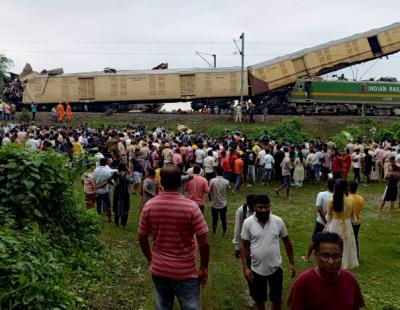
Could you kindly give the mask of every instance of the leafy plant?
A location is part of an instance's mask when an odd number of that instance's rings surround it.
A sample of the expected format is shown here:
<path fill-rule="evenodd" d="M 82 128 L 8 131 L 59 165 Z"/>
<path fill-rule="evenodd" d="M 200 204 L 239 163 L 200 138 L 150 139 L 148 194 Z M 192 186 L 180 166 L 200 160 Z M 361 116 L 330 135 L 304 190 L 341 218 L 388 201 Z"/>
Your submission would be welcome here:
<path fill-rule="evenodd" d="M 23 108 L 21 112 L 18 116 L 18 120 L 21 122 L 30 122 L 32 118 L 31 114 L 29 110 L 25 108 Z"/>
<path fill-rule="evenodd" d="M 46 237 L 40 233 L 37 225 L 34 225 L 21 231 L 14 229 L 6 225 L 0 227 L 0 271 L 1 275 L 0 282 L 0 308 L 17 309 L 45 309 L 56 308 L 63 309 L 82 308 L 84 304 L 82 299 L 76 297 L 73 291 L 67 285 L 65 268 L 62 263 L 57 260 L 53 253 L 50 243 Z"/>
<path fill-rule="evenodd" d="M 48 308 L 71 309 L 84 307 L 84 301 L 77 297 L 74 286 L 69 283 L 69 279 L 78 270 L 81 278 L 94 279 L 104 276 L 100 263 L 104 258 L 105 253 L 97 237 L 100 230 L 98 217 L 86 210 L 74 191 L 74 182 L 76 178 L 74 171 L 66 168 L 67 159 L 51 150 L 38 152 L 26 150 L 19 145 L 9 145 L 0 147 L 0 269 L 0 308 L 33 309 L 44 309 Z"/>
<path fill-rule="evenodd" d="M 114 114 L 114 110 L 110 108 L 107 108 L 105 111 L 105 115 L 108 116 L 108 117 L 113 115 Z"/>
<path fill-rule="evenodd" d="M 311 141 L 311 135 L 306 132 L 302 130 L 302 124 L 300 120 L 296 118 L 291 119 L 287 119 L 282 121 L 276 125 L 273 126 L 270 131 L 271 137 L 275 140 L 280 142 L 284 142 L 296 144 L 300 144 L 306 141 Z"/>
<path fill-rule="evenodd" d="M 13 61 L 2 54 L 0 54 L 0 94 L 3 94 L 4 84 L 4 80 L 8 78 L 6 74 L 8 70 L 9 67 L 13 65 Z M 0 98 L 1 100 L 1 96 Z"/>
<path fill-rule="evenodd" d="M 399 123 L 395 123 L 388 126 L 383 126 L 379 128 L 378 129 L 376 134 L 378 139 L 378 140 L 382 141 L 387 140 L 393 142 L 400 139 L 400 125 Z"/>

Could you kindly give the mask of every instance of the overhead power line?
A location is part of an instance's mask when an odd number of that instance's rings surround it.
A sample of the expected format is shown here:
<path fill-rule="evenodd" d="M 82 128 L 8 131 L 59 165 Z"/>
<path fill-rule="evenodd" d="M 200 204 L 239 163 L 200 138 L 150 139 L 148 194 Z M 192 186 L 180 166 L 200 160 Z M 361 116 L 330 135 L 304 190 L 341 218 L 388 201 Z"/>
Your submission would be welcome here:
<path fill-rule="evenodd" d="M 179 45 L 206 44 L 222 44 L 230 45 L 233 43 L 229 41 L 128 41 L 130 40 L 124 41 L 46 41 L 18 40 L 0 40 L 0 45 L 1 43 L 14 44 L 149 44 L 147 45 L 156 44 Z M 310 43 L 302 43 L 280 42 L 269 42 L 271 41 L 264 42 L 250 41 L 245 44 L 252 45 L 274 45 L 297 46 L 306 46 L 317 45 Z"/>
<path fill-rule="evenodd" d="M 192 56 L 195 54 L 187 52 L 185 53 L 173 52 L 136 52 L 102 51 L 68 51 L 64 50 L 60 51 L 56 50 L 28 50 L 0 49 L 0 52 L 7 53 L 27 53 L 50 54 L 77 54 L 100 55 L 126 55 L 149 56 Z M 275 56 L 277 57 L 286 55 L 290 53 L 253 53 L 249 52 L 251 53 L 246 53 L 247 56 Z M 211 55 L 224 56 L 234 56 L 234 53 L 216 53 Z M 335 57 L 345 57 L 349 55 L 345 54 L 330 54 L 330 56 Z M 393 58 L 399 58 L 400 56 L 392 55 L 387 56 Z"/>

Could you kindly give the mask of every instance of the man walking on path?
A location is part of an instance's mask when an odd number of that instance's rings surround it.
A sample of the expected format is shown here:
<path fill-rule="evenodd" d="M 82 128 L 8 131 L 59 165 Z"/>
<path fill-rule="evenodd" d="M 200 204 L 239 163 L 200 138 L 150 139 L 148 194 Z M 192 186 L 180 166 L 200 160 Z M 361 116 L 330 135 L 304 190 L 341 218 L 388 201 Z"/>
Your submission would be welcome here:
<path fill-rule="evenodd" d="M 275 189 L 275 192 L 278 196 L 280 191 L 284 188 L 286 188 L 286 198 L 289 198 L 289 194 L 291 183 L 291 174 L 290 172 L 292 168 L 292 166 L 290 158 L 288 154 L 288 148 L 286 147 L 284 148 L 285 156 L 283 160 L 280 165 L 282 178 L 282 185 L 278 188 Z"/>
<path fill-rule="evenodd" d="M 318 213 L 314 230 L 310 243 L 307 249 L 306 255 L 301 257 L 303 261 L 309 261 L 312 252 L 314 248 L 314 239 L 317 233 L 322 232 L 327 222 L 326 218 L 326 214 L 328 206 L 328 201 L 333 195 L 335 180 L 329 179 L 326 184 L 326 190 L 318 193 L 316 201 L 316 206 Z"/>
<path fill-rule="evenodd" d="M 103 212 L 102 206 L 104 202 L 104 208 L 106 212 L 109 224 L 111 221 L 112 213 L 111 209 L 111 205 L 108 181 L 113 172 L 107 165 L 107 158 L 102 158 L 98 167 L 97 166 L 93 173 L 93 178 L 95 181 L 97 187 L 97 191 L 98 195 L 96 200 L 97 206 L 97 210 L 98 214 L 102 214 Z"/>
<path fill-rule="evenodd" d="M 279 239 L 282 238 L 289 261 L 289 266 L 292 278 L 294 278 L 296 272 L 294 262 L 293 248 L 283 221 L 280 217 L 271 214 L 271 207 L 268 195 L 257 195 L 254 202 L 256 212 L 244 221 L 241 236 L 241 257 L 245 279 L 253 282 L 253 289 L 254 299 L 257 304 L 257 308 L 261 310 L 265 308 L 265 302 L 268 298 L 267 293 L 267 285 L 270 289 L 269 296 L 272 303 L 272 310 L 281 309 L 283 280 L 283 272 L 281 268 L 282 258 L 280 254 Z M 249 250 L 251 254 L 251 267 L 248 266 L 246 257 Z"/>
<path fill-rule="evenodd" d="M 208 238 L 208 228 L 203 215 L 196 204 L 179 193 L 179 189 L 181 185 L 181 173 L 178 167 L 170 165 L 161 169 L 161 182 L 164 189 L 158 196 L 148 201 L 144 206 L 139 223 L 139 240 L 142 251 L 150 264 L 150 270 L 155 288 L 155 301 L 157 310 L 173 309 L 174 297 L 177 296 L 182 309 L 200 309 L 200 282 L 203 286 L 207 284 L 208 274 L 209 249 Z M 196 242 L 200 252 L 200 268 L 196 270 Z M 150 249 L 149 234 L 154 238 Z"/>

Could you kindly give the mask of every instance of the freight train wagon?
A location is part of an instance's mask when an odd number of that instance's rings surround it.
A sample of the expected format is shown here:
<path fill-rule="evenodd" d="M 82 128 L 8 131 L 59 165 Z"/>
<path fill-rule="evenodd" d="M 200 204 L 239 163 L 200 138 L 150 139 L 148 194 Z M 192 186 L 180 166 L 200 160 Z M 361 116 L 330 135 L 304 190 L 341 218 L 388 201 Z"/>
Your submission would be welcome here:
<path fill-rule="evenodd" d="M 296 82 L 292 92 L 288 100 L 290 104 L 295 104 L 297 112 L 301 114 L 328 114 L 332 113 L 345 114 L 386 115 L 400 114 L 400 83 L 367 81 L 363 82 L 343 81 L 305 80 L 300 80 Z"/>
<path fill-rule="evenodd" d="M 291 86 L 300 78 L 310 78 L 338 70 L 353 65 L 398 52 L 400 49 L 400 23 L 396 23 L 391 25 L 351 36 L 345 38 L 309 48 L 248 67 L 251 89 L 251 95 L 258 96 Z"/>
<path fill-rule="evenodd" d="M 83 109 L 84 105 L 90 110 L 95 111 L 103 110 L 108 106 L 116 107 L 120 110 L 130 110 L 135 103 L 146 103 L 190 101 L 196 106 L 201 107 L 204 103 L 211 104 L 216 97 L 218 102 L 228 102 L 240 96 L 240 80 L 241 70 L 237 67 L 233 68 L 205 69 L 163 70 L 128 71 L 118 71 L 114 73 L 97 72 L 64 74 L 52 76 L 32 73 L 24 77 L 21 82 L 24 89 L 23 104 L 29 104 L 33 102 L 39 105 L 51 105 L 61 101 L 73 103 L 74 109 Z M 247 96 L 248 84 L 245 82 L 244 89 Z M 245 73 L 245 81 L 247 81 L 247 73 Z"/>

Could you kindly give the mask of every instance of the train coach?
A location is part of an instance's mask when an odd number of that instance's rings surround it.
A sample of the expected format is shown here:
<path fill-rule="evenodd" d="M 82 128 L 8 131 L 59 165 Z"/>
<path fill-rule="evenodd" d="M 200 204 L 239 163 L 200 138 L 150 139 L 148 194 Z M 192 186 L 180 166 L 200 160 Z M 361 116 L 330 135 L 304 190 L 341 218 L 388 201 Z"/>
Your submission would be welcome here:
<path fill-rule="evenodd" d="M 256 96 L 262 95 L 294 84 L 298 79 L 305 78 L 309 78 L 332 72 L 353 65 L 395 53 L 400 50 L 400 23 L 394 23 L 394 24 L 355 35 L 309 48 L 248 67 L 249 75 L 249 79 L 251 86 L 251 95 Z"/>
<path fill-rule="evenodd" d="M 40 105 L 48 106 L 61 101 L 73 103 L 74 109 L 81 110 L 84 106 L 90 111 L 97 111 L 102 110 L 111 105 L 119 110 L 128 110 L 136 103 L 148 103 L 186 101 L 191 101 L 195 107 L 202 107 L 203 103 L 210 102 L 215 98 L 220 101 L 234 99 L 240 96 L 241 69 L 237 67 L 232 68 L 170 70 L 118 71 L 110 73 L 100 72 L 62 74 L 53 76 L 47 74 L 43 75 L 36 73 L 32 73 L 24 76 L 21 82 L 24 88 L 23 103 L 28 104 L 34 102 Z M 248 86 L 245 82 L 244 88 L 247 96 Z M 244 79 L 247 81 L 247 72 Z"/>
<path fill-rule="evenodd" d="M 364 81 L 360 82 L 339 80 L 335 81 L 317 80 L 298 80 L 295 85 L 288 99 L 289 103 L 295 104 L 297 113 L 304 114 L 349 114 L 382 115 L 400 115 L 400 83 L 390 82 Z"/>
<path fill-rule="evenodd" d="M 85 106 L 90 111 L 101 111 L 110 106 L 122 112 L 134 108 L 134 104 L 145 104 L 149 105 L 170 102 L 190 101 L 194 110 L 198 110 L 205 105 L 210 106 L 217 105 L 226 108 L 236 99 L 240 98 L 241 67 L 205 69 L 174 69 L 131 71 L 114 71 L 64 74 L 52 75 L 48 73 L 42 74 L 31 72 L 20 79 L 23 90 L 23 104 L 34 103 L 47 107 L 58 102 L 71 102 L 76 110 L 82 110 Z M 261 107 L 267 106 L 270 113 L 281 114 L 289 114 L 293 110 L 288 103 L 288 98 L 297 79 L 311 79 L 317 76 L 353 65 L 392 54 L 400 51 L 400 22 L 391 25 L 323 44 L 248 67 L 244 71 L 244 99 L 250 98 Z M 373 108 L 374 113 L 385 113 L 377 108 Z"/>

